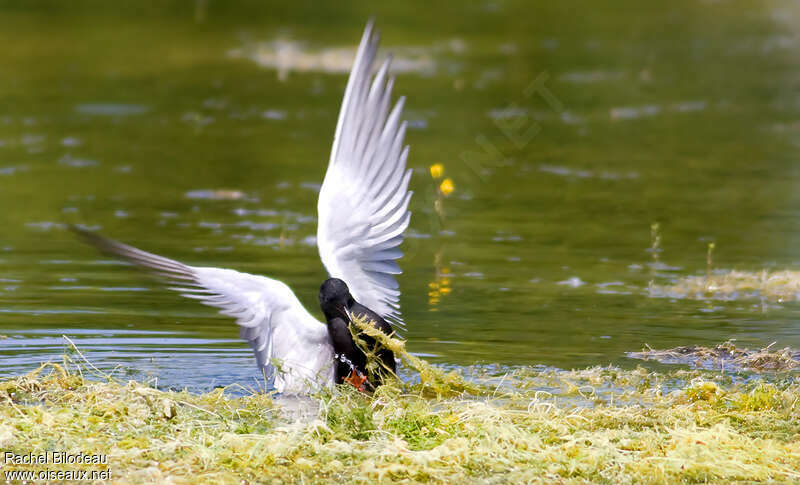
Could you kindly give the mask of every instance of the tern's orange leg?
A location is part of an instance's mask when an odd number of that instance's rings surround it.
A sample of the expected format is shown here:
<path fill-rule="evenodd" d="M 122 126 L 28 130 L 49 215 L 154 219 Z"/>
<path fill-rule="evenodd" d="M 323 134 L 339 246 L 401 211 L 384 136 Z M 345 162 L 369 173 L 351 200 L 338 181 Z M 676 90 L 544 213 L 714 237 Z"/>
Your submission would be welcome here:
<path fill-rule="evenodd" d="M 366 388 L 365 384 L 367 379 L 366 380 L 366 376 L 361 375 L 356 369 L 352 369 L 350 376 L 343 379 L 344 382 L 350 384 L 358 390 L 362 392 L 366 392 Z"/>

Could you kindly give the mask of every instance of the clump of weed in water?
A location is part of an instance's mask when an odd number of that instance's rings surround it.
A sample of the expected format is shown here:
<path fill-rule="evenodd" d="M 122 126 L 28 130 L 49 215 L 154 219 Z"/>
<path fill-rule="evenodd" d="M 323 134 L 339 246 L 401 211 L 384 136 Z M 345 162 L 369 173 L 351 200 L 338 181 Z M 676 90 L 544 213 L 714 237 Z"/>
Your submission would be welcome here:
<path fill-rule="evenodd" d="M 783 270 L 775 271 L 744 271 L 732 270 L 723 272 L 717 269 L 716 274 L 697 276 L 684 276 L 671 285 L 654 285 L 651 291 L 651 296 L 661 296 L 671 298 L 677 298 L 735 300 L 749 299 L 779 302 L 800 301 L 800 271 Z"/>
<path fill-rule="evenodd" d="M 664 350 L 653 349 L 648 346 L 640 352 L 629 352 L 628 357 L 646 360 L 655 360 L 663 363 L 682 364 L 688 364 L 700 368 L 738 371 L 743 370 L 748 370 L 760 372 L 771 371 L 783 372 L 792 370 L 800 367 L 800 352 L 787 348 L 776 350 L 771 349 L 775 342 L 764 348 L 756 350 L 738 347 L 730 340 L 713 347 L 697 346 L 682 346 Z"/>
<path fill-rule="evenodd" d="M 684 298 L 703 300 L 714 299 L 725 300 L 758 299 L 764 304 L 768 301 L 779 302 L 800 301 L 800 271 L 786 270 L 766 270 L 752 271 L 730 270 L 713 270 L 713 259 L 716 246 L 714 242 L 708 243 L 706 253 L 706 268 L 703 276 L 690 275 L 679 278 L 671 284 L 662 285 L 655 282 L 655 268 L 660 266 L 661 239 L 659 223 L 652 223 L 651 228 L 651 246 L 648 250 L 653 256 L 651 267 L 651 278 L 648 284 L 647 292 L 651 297 Z"/>

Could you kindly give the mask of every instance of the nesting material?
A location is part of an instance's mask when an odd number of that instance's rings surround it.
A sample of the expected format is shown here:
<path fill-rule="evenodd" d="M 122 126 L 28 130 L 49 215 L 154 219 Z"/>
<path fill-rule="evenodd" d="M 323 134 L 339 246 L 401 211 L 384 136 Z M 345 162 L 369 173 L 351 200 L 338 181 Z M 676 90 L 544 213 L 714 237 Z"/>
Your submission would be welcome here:
<path fill-rule="evenodd" d="M 779 349 L 772 349 L 772 344 L 768 347 L 756 350 L 745 348 L 737 348 L 731 340 L 713 347 L 695 346 L 685 346 L 662 350 L 653 349 L 648 346 L 643 351 L 627 353 L 629 357 L 645 360 L 654 360 L 669 364 L 687 364 L 697 368 L 737 371 L 746 370 L 759 372 L 766 371 L 790 371 L 800 366 L 800 352 L 789 348 Z"/>
<path fill-rule="evenodd" d="M 297 413 L 297 400 L 231 388 L 200 394 L 156 389 L 143 382 L 120 382 L 83 363 L 47 364 L 31 374 L 0 381 L 0 448 L 18 454 L 51 451 L 107 455 L 113 483 L 379 483 L 401 481 L 416 483 L 636 483 L 800 481 L 800 421 L 798 415 L 800 388 L 792 379 L 739 379 L 727 374 L 688 369 L 659 374 L 643 369 L 594 368 L 570 371 L 526 367 L 513 370 L 480 366 L 449 373 L 407 354 L 398 339 L 386 339 L 406 366 L 421 366 L 419 379 L 389 380 L 370 397 L 346 386 L 302 400 L 305 412 Z M 42 470 L 44 466 L 5 465 L 3 472 L 13 469 Z M 64 465 L 68 468 L 98 469 L 98 465 Z"/>

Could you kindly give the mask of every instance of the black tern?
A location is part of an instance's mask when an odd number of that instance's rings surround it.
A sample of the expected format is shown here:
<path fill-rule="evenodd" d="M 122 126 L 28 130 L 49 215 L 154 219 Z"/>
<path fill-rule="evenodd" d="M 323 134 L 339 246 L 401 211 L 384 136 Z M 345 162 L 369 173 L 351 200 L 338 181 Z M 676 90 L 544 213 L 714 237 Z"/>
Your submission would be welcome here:
<path fill-rule="evenodd" d="M 391 333 L 390 321 L 403 327 L 399 304 L 400 291 L 394 275 L 402 273 L 396 262 L 402 255 L 400 248 L 411 214 L 408 207 L 412 193 L 408 188 L 412 170 L 406 168 L 409 147 L 403 144 L 407 123 L 400 119 L 404 103 L 402 96 L 389 111 L 393 80 L 388 74 L 391 59 L 387 59 L 372 76 L 379 41 L 371 20 L 365 28 L 348 80 L 336 128 L 330 159 L 318 200 L 317 244 L 321 260 L 331 278 L 322 286 L 338 280 L 353 302 L 346 311 L 371 318 L 381 330 Z M 85 241 L 108 253 L 121 257 L 162 277 L 184 296 L 221 309 L 220 313 L 235 318 L 240 328 L 239 334 L 254 350 L 258 366 L 265 374 L 274 378 L 273 385 L 279 393 L 302 393 L 352 377 L 342 366 L 342 356 L 351 361 L 356 370 L 363 372 L 362 351 L 338 353 L 337 345 L 354 345 L 338 334 L 342 322 L 333 321 L 333 332 L 305 309 L 289 287 L 281 281 L 226 269 L 191 266 L 147 252 L 82 229 L 73 228 Z M 384 352 L 380 359 L 394 371 L 394 356 Z M 319 295 L 329 324 L 331 319 L 322 298 L 339 294 Z"/>
<path fill-rule="evenodd" d="M 379 315 L 355 300 L 351 294 L 345 282 L 337 278 L 330 278 L 322 284 L 319 294 L 320 306 L 327 320 L 328 330 L 334 350 L 337 366 L 335 379 L 337 383 L 349 383 L 361 391 L 372 390 L 382 383 L 383 377 L 387 372 L 396 373 L 396 364 L 393 352 L 385 348 L 377 350 L 377 356 L 382 367 L 372 374 L 367 369 L 367 356 L 354 342 L 350 328 L 350 324 L 354 318 L 361 318 L 370 322 L 385 334 L 389 335 L 393 333 L 392 326 Z M 365 335 L 359 335 L 370 349 L 375 349 L 375 339 Z"/>

